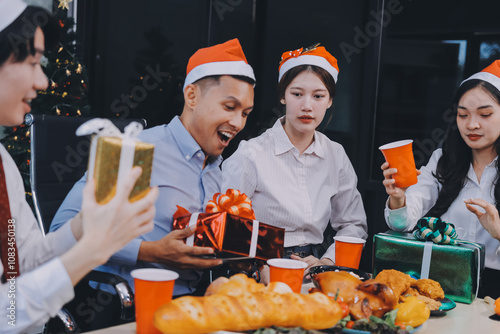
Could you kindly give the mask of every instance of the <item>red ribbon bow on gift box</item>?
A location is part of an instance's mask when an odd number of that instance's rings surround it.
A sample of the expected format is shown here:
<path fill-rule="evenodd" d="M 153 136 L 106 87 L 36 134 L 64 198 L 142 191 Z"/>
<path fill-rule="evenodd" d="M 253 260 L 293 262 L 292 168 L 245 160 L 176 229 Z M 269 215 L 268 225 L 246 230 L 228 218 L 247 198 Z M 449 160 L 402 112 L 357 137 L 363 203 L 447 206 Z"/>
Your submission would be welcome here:
<path fill-rule="evenodd" d="M 251 200 L 243 193 L 238 190 L 232 189 L 227 189 L 226 194 L 218 193 L 214 194 L 213 199 L 209 201 L 206 207 L 206 212 L 209 213 L 221 212 L 225 212 L 236 215 L 241 217 L 250 219 L 254 220 L 255 216 L 254 212 L 252 208 Z"/>
<path fill-rule="evenodd" d="M 207 213 L 225 212 L 246 218 L 254 220 L 255 216 L 250 199 L 243 193 L 238 190 L 232 189 L 227 189 L 226 194 L 218 193 L 214 194 L 213 199 L 208 202 L 206 208 Z M 174 222 L 181 216 L 190 215 L 189 211 L 182 207 L 177 205 L 178 210 L 173 214 Z"/>

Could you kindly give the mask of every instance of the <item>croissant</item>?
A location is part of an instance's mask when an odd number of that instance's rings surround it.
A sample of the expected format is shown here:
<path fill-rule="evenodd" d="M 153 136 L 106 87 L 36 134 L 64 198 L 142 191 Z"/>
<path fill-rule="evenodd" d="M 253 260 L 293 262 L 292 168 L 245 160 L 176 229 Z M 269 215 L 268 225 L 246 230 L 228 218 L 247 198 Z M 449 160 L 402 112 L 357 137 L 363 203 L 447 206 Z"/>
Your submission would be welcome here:
<path fill-rule="evenodd" d="M 319 292 L 308 295 L 304 295 L 296 293 L 283 293 L 260 291 L 253 293 L 247 293 L 238 297 L 222 294 L 215 294 L 203 297 L 197 297 L 187 296 L 176 299 L 160 307 L 155 314 L 154 319 L 155 326 L 163 333 L 207 333 L 221 330 L 232 331 L 244 331 L 272 326 L 289 327 L 295 327 L 299 326 L 305 329 L 323 329 L 332 327 L 342 318 L 342 310 L 338 303 L 327 296 Z"/>

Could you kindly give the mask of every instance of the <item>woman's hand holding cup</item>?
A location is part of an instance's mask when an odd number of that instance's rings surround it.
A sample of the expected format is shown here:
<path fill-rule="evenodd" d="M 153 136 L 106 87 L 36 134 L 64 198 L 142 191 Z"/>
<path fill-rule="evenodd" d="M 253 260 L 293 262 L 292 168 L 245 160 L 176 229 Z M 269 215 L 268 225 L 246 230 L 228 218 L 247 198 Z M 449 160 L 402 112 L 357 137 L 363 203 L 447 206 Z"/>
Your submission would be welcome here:
<path fill-rule="evenodd" d="M 386 193 L 390 196 L 389 203 L 389 208 L 393 210 L 403 207 L 407 204 L 405 202 L 406 198 L 405 193 L 408 187 L 400 188 L 395 185 L 396 181 L 393 176 L 398 173 L 397 168 L 390 168 L 389 163 L 385 161 L 381 166 L 383 173 L 384 177 L 383 184 L 386 189 Z M 418 170 L 416 170 L 417 175 L 420 175 L 421 172 Z"/>

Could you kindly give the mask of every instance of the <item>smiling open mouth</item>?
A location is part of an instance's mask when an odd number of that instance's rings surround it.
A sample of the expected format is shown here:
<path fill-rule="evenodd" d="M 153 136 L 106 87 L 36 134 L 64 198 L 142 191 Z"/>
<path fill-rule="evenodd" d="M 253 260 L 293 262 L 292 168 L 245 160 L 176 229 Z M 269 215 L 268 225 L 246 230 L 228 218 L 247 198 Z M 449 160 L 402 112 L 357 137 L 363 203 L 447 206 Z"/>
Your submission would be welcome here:
<path fill-rule="evenodd" d="M 218 131 L 219 138 L 220 138 L 223 143 L 227 143 L 234 135 L 228 132 L 224 131 Z"/>

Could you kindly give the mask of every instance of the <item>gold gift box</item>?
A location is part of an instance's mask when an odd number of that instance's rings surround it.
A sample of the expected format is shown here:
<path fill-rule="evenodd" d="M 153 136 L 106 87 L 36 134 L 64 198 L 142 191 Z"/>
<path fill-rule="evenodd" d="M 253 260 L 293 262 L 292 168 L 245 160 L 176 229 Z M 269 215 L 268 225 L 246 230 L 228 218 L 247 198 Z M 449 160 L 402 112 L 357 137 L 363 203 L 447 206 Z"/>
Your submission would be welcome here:
<path fill-rule="evenodd" d="M 122 138 L 114 137 L 99 136 L 97 139 L 94 172 L 94 178 L 96 182 L 96 201 L 102 205 L 108 202 L 115 196 L 122 145 Z M 154 145 L 147 143 L 135 141 L 135 152 L 133 160 L 133 166 L 138 166 L 142 168 L 142 173 L 135 185 L 129 197 L 130 202 L 136 201 L 144 197 L 149 191 L 154 151 Z"/>

